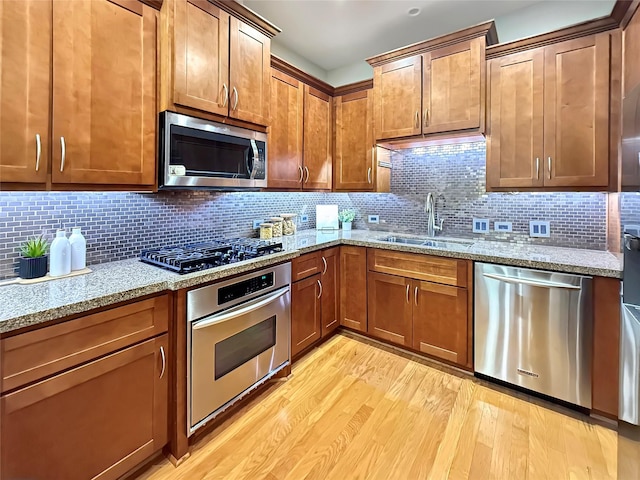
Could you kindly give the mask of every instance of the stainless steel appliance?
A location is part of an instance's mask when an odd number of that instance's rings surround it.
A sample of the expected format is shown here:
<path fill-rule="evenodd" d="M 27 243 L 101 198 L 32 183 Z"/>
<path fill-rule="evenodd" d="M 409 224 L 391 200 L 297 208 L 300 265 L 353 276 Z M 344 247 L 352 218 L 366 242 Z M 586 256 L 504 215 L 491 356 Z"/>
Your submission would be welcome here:
<path fill-rule="evenodd" d="M 259 385 L 265 382 L 290 363 L 290 291 L 291 269 L 290 262 L 187 292 L 187 327 L 188 436 L 193 433 Z"/>
<path fill-rule="evenodd" d="M 160 113 L 159 154 L 159 189 L 215 189 L 232 190 L 252 188 L 256 189 L 266 187 L 267 134 L 220 123 L 213 122 L 167 111 Z"/>
<path fill-rule="evenodd" d="M 479 263 L 475 264 L 475 327 L 474 338 L 475 372 L 586 408 L 591 408 L 591 372 L 593 327 L 591 277 Z"/>
<path fill-rule="evenodd" d="M 624 421 L 636 425 L 640 425 L 640 238 L 626 233 L 624 239 L 624 262 L 620 348 L 619 409 L 619 418 Z"/>
<path fill-rule="evenodd" d="M 235 239 L 214 240 L 207 242 L 183 245 L 175 245 L 143 250 L 140 255 L 140 261 L 173 271 L 177 273 L 184 274 L 250 259 L 265 255 L 282 251 L 283 247 L 281 242 L 262 240 L 254 238 L 233 238 Z"/>

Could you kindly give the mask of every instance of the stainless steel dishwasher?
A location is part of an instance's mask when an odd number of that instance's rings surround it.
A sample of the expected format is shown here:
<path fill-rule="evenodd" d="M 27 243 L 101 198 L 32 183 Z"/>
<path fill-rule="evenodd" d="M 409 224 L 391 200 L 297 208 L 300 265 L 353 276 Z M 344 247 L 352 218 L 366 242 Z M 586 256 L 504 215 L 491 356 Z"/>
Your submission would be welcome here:
<path fill-rule="evenodd" d="M 475 264 L 475 306 L 474 355 L 475 372 L 586 408 L 591 408 L 591 371 L 593 330 L 591 277 L 480 263 Z"/>

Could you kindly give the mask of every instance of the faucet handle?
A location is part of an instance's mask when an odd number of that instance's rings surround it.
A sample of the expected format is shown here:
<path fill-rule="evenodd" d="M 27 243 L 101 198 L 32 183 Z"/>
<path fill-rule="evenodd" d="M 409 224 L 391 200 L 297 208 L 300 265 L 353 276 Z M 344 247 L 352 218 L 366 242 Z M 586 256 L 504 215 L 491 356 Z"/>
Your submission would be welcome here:
<path fill-rule="evenodd" d="M 443 230 L 443 226 L 444 220 L 442 219 L 440 219 L 439 223 L 439 227 L 438 225 L 434 225 L 434 230 L 441 231 Z"/>

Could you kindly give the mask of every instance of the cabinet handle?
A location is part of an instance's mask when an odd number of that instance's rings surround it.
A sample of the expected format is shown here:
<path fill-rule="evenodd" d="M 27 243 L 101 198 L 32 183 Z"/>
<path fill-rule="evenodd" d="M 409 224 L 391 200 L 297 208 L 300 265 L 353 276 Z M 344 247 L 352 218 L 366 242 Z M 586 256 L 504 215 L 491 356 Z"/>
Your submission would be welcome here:
<path fill-rule="evenodd" d="M 372 173 L 372 169 L 370 166 L 368 169 L 367 175 L 368 183 L 370 184 L 372 183 L 372 179 L 371 175 Z"/>
<path fill-rule="evenodd" d="M 428 115 L 429 111 L 428 107 L 427 109 L 425 109 L 423 120 L 424 126 L 428 126 L 428 120 L 429 116 Z"/>
<path fill-rule="evenodd" d="M 536 179 L 539 179 L 539 157 L 536 157 Z"/>
<path fill-rule="evenodd" d="M 324 268 L 322 274 L 323 275 L 325 275 L 327 271 L 327 262 L 325 257 L 323 255 L 322 260 Z"/>
<path fill-rule="evenodd" d="M 418 110 L 416 110 L 416 118 L 415 127 L 416 129 L 420 128 L 420 115 Z"/>
<path fill-rule="evenodd" d="M 550 155 L 548 158 L 548 179 L 551 179 L 552 165 L 552 158 Z"/>
<path fill-rule="evenodd" d="M 320 280 L 317 280 L 318 285 L 320 290 L 317 298 L 320 299 L 322 295 L 323 291 L 322 284 Z"/>
<path fill-rule="evenodd" d="M 65 140 L 63 136 L 60 137 L 61 149 L 61 163 L 60 172 L 63 172 L 65 164 L 66 154 L 66 147 Z"/>
<path fill-rule="evenodd" d="M 227 86 L 226 83 L 223 83 L 224 97 L 222 107 L 224 107 L 227 105 L 229 98 L 229 91 Z"/>
<path fill-rule="evenodd" d="M 410 285 L 408 283 L 406 286 L 406 295 L 407 303 L 410 303 L 409 292 L 410 289 Z"/>
<path fill-rule="evenodd" d="M 238 103 L 239 99 L 238 91 L 234 85 L 233 90 L 233 92 L 235 96 L 235 101 L 231 109 L 235 111 L 237 108 Z"/>
<path fill-rule="evenodd" d="M 307 168 L 305 165 L 304 170 L 306 174 L 306 179 L 305 179 L 304 183 L 308 183 L 310 175 L 308 167 Z"/>
<path fill-rule="evenodd" d="M 162 345 L 160 348 L 160 350 L 162 361 L 162 368 L 161 373 L 159 378 L 162 379 L 164 375 L 166 367 L 166 359 L 164 349 Z"/>
<path fill-rule="evenodd" d="M 39 171 L 40 160 L 41 156 L 41 138 L 39 134 L 35 134 L 36 142 L 36 160 L 35 171 Z"/>
<path fill-rule="evenodd" d="M 417 285 L 414 290 L 414 301 L 416 306 L 418 306 L 418 294 L 419 288 Z"/>
<path fill-rule="evenodd" d="M 303 167 L 299 165 L 298 167 L 299 169 L 300 176 L 298 182 L 301 183 L 302 183 L 304 174 L 303 169 Z"/>

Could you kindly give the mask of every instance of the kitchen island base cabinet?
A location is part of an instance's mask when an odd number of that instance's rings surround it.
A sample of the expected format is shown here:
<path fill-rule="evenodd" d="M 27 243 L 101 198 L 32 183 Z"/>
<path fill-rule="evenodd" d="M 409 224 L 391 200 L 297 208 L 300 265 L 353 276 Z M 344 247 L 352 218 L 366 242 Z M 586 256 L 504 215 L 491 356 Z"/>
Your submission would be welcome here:
<path fill-rule="evenodd" d="M 367 332 L 367 249 L 363 247 L 343 246 L 340 249 L 340 325 L 363 332 Z"/>
<path fill-rule="evenodd" d="M 102 480 L 118 478 L 160 450 L 167 441 L 167 361 L 168 335 L 164 334 L 3 396 L 1 401 L 2 415 L 2 478 L 63 479 L 68 480 L 93 478 Z"/>
<path fill-rule="evenodd" d="M 321 318 L 320 287 L 320 273 L 299 281 L 292 284 L 292 301 L 291 344 L 291 356 L 292 358 L 301 352 L 321 338 L 321 326 L 320 322 Z"/>

